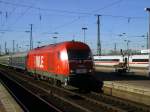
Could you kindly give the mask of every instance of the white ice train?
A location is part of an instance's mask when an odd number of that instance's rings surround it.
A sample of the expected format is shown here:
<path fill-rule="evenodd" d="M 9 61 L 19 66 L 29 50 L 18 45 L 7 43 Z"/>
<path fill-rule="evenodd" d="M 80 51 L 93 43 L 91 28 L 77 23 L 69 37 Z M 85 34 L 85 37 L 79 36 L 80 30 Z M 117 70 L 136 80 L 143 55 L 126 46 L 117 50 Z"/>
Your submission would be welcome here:
<path fill-rule="evenodd" d="M 149 59 L 149 55 L 132 55 L 128 56 L 116 55 L 108 55 L 110 56 L 106 55 L 108 56 L 94 56 L 94 62 L 96 66 L 102 66 L 109 67 L 113 67 L 113 66 L 118 64 L 122 62 L 127 62 L 129 65 L 129 67 L 138 68 L 148 68 Z"/>

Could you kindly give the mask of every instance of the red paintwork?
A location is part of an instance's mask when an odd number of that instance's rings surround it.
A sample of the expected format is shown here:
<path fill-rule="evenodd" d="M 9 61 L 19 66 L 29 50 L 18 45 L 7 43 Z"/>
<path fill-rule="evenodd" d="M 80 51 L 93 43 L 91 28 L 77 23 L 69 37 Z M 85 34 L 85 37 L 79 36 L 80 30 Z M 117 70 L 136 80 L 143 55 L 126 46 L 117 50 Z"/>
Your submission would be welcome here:
<path fill-rule="evenodd" d="M 85 44 L 80 42 L 69 41 L 71 42 L 65 42 L 52 45 L 50 45 L 34 49 L 29 52 L 27 58 L 27 69 L 30 70 L 35 70 L 33 71 L 39 70 L 49 72 L 54 74 L 68 76 L 70 74 L 70 70 L 76 68 L 82 68 L 82 67 L 79 61 L 63 60 L 62 61 L 59 57 L 59 52 L 63 52 L 62 51 L 67 53 L 67 50 L 70 49 L 79 49 L 86 50 L 90 51 L 89 47 Z M 89 60 L 86 60 L 82 62 L 86 68 L 91 69 L 93 69 L 93 64 L 92 60 L 88 61 Z M 43 60 L 43 62 L 37 61 L 35 60 Z"/>

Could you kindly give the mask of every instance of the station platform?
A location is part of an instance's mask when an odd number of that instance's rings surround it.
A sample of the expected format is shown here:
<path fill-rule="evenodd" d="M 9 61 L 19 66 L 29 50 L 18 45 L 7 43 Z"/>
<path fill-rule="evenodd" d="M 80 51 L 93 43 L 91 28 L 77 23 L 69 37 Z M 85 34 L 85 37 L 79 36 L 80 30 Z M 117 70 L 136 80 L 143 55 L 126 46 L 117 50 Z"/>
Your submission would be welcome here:
<path fill-rule="evenodd" d="M 0 83 L 0 112 L 23 112 L 23 111 L 19 105 L 7 90 L 2 83 L 1 81 Z"/>
<path fill-rule="evenodd" d="M 146 69 L 134 68 L 130 68 L 130 71 L 126 73 L 123 74 L 126 74 L 130 75 L 131 74 L 132 75 L 143 76 L 149 77 L 148 70 Z M 95 71 L 100 72 L 104 72 L 108 73 L 111 72 L 115 72 L 115 68 L 113 67 L 99 66 L 95 66 Z"/>
<path fill-rule="evenodd" d="M 132 80 L 128 81 L 122 80 L 124 81 L 104 81 L 103 90 L 105 94 L 106 92 L 106 94 L 118 97 L 132 101 L 139 103 L 140 103 L 150 106 L 150 80 L 140 80 L 136 81 Z"/>

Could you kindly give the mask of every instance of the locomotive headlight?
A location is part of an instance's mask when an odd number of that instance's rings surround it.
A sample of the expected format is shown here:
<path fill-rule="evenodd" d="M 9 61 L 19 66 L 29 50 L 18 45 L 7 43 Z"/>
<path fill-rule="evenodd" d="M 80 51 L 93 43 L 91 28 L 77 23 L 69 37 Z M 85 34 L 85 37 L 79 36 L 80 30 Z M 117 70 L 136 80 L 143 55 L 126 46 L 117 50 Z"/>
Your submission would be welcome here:
<path fill-rule="evenodd" d="M 60 52 L 60 56 L 61 60 L 68 60 L 68 56 L 66 52 L 65 51 L 61 51 L 63 52 Z"/>
<path fill-rule="evenodd" d="M 74 71 L 75 70 L 70 70 L 70 73 L 73 73 Z"/>

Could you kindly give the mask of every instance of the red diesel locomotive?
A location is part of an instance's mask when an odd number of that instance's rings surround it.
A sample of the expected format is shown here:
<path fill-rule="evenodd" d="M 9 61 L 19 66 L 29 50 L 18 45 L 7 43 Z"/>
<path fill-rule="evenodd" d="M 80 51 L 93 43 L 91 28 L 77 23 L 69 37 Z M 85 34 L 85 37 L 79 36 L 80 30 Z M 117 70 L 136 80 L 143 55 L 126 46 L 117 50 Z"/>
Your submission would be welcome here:
<path fill-rule="evenodd" d="M 55 84 L 59 86 L 64 85 L 72 85 L 84 90 L 88 90 L 101 91 L 102 86 L 103 82 L 97 80 L 93 75 L 94 69 L 93 60 L 90 48 L 85 43 L 74 41 L 67 41 L 69 42 L 64 42 L 45 46 L 37 48 L 34 49 L 28 52 L 11 54 L 2 56 L 0 56 L 0 64 L 12 67 L 16 69 L 20 69 L 28 71 L 32 76 L 39 79 L 43 79 L 50 80 Z"/>
<path fill-rule="evenodd" d="M 89 74 L 92 74 L 93 70 L 93 61 L 90 49 L 87 45 L 81 42 L 71 41 L 67 42 L 66 42 L 54 44 L 38 48 L 36 48 L 32 50 L 27 54 L 26 67 L 27 71 L 31 72 L 32 73 L 37 77 L 44 77 L 52 79 L 55 79 L 56 83 L 60 85 L 62 83 L 64 83 L 66 85 L 71 82 L 79 80 L 82 80 L 80 79 L 83 75 L 83 77 L 88 77 Z"/>

